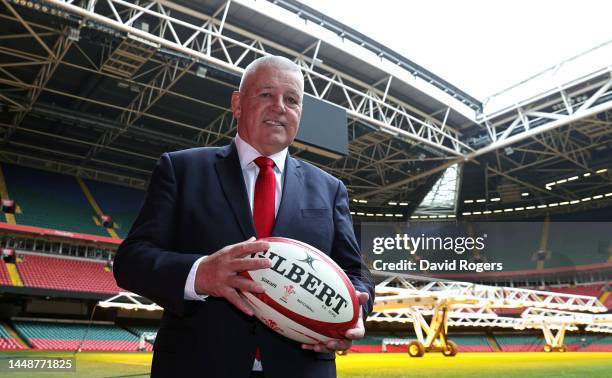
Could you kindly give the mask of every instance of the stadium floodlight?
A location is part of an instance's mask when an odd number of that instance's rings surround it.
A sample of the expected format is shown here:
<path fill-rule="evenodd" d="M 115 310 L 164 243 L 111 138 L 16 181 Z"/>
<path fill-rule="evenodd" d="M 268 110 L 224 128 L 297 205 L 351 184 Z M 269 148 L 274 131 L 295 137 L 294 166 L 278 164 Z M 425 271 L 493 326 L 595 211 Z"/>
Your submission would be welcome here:
<path fill-rule="evenodd" d="M 200 66 L 198 66 L 196 70 L 196 76 L 202 78 L 206 78 L 207 74 L 208 71 L 206 67 Z"/>
<path fill-rule="evenodd" d="M 73 42 L 78 42 L 80 38 L 80 30 L 79 28 L 75 28 L 69 27 L 68 30 L 68 40 L 75 41 Z"/>
<path fill-rule="evenodd" d="M 314 58 L 312 62 L 312 65 L 316 67 L 319 67 L 323 65 L 323 60 L 317 57 L 318 58 Z"/>

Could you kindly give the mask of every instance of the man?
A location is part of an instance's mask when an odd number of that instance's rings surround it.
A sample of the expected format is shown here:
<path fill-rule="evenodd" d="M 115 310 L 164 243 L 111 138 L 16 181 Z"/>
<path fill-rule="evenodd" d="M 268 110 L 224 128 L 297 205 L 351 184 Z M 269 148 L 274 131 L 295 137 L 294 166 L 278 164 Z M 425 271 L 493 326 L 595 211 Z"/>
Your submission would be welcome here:
<path fill-rule="evenodd" d="M 238 91 L 233 93 L 231 105 L 239 129 L 234 142 L 226 147 L 199 148 L 163 154 L 153 174 L 143 207 L 130 232 L 116 254 L 114 272 L 119 286 L 149 298 L 165 308 L 155 343 L 152 376 L 243 377 L 335 377 L 334 351 L 350 348 L 351 340 L 364 336 L 363 320 L 346 333 L 346 338 L 329 342 L 325 345 L 301 345 L 270 330 L 253 316 L 253 310 L 238 292 L 245 291 L 260 293 L 264 291 L 262 285 L 245 279 L 239 272 L 271 267 L 270 259 L 249 257 L 251 253 L 267 249 L 269 245 L 252 237 L 280 236 L 301 240 L 327 253 L 344 269 L 356 288 L 364 317 L 372 310 L 373 284 L 361 277 L 362 264 L 350 217 L 346 188 L 339 180 L 313 166 L 288 156 L 288 148 L 297 133 L 302 109 L 303 78 L 298 67 L 288 59 L 272 56 L 257 59 L 246 68 Z"/>

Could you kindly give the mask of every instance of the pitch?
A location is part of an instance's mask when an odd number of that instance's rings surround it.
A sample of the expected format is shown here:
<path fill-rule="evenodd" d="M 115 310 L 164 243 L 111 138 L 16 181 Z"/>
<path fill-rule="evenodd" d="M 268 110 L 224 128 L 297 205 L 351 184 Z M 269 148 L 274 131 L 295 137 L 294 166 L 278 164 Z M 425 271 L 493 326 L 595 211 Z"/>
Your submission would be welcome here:
<path fill-rule="evenodd" d="M 451 359 L 438 354 L 429 354 L 421 358 L 411 358 L 406 354 L 397 353 L 379 354 L 354 353 L 337 358 L 338 378 L 359 377 L 363 378 L 436 377 L 472 377 L 476 376 L 515 377 L 519 376 L 523 378 L 540 377 L 609 377 L 612 370 L 612 353 L 577 353 L 461 353 Z M 111 377 L 148 377 L 152 353 L 98 353 L 84 352 L 77 354 L 77 373 L 12 373 L 3 371 L 1 375 L 6 378 L 13 377 L 90 377 L 94 378 Z M 63 352 L 19 351 L 21 352 L 0 352 L 0 359 L 4 360 L 12 356 L 17 357 L 55 356 L 70 357 L 73 353 Z"/>
<path fill-rule="evenodd" d="M 451 377 L 455 378 L 464 377 L 520 377 L 524 378 L 541 377 L 609 377 L 612 370 L 612 353 L 577 353 L 460 353 L 454 357 L 445 357 L 438 353 L 428 354 L 421 358 L 412 358 L 403 353 L 375 354 L 350 354 L 346 356 L 337 358 L 338 377 L 388 378 L 394 377 Z"/>

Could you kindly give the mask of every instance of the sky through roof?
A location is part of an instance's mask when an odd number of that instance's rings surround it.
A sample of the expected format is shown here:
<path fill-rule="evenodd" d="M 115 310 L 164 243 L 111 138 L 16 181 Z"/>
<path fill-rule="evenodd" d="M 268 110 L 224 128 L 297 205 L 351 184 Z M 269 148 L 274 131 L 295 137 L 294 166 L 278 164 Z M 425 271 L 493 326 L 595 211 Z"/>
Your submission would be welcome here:
<path fill-rule="evenodd" d="M 489 96 L 505 89 L 560 62 L 612 39 L 612 1 L 590 0 L 575 1 L 561 0 L 515 0 L 510 2 L 475 0 L 454 1 L 450 0 L 407 1 L 379 0 L 375 2 L 364 0 L 299 0 L 306 4 L 382 43 L 451 83 L 467 93 L 482 101 Z"/>

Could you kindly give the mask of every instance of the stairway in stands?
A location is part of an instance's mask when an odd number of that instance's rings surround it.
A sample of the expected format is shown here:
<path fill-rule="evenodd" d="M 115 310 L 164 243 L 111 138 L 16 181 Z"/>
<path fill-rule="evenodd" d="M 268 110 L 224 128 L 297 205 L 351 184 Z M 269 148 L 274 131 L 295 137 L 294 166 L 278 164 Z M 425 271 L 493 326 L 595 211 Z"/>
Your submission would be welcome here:
<path fill-rule="evenodd" d="M 18 287 L 24 286 L 20 275 L 17 269 L 17 266 L 13 263 L 5 263 L 11 282 L 13 286 L 20 286 Z"/>
<path fill-rule="evenodd" d="M 489 344 L 495 352 L 500 352 L 501 350 L 501 348 L 499 344 L 492 333 L 488 332 L 487 332 L 486 336 L 489 343 Z"/>
<path fill-rule="evenodd" d="M 28 345 L 24 342 L 8 324 L 4 324 L 0 323 L 0 350 L 12 350 L 29 349 Z"/>

